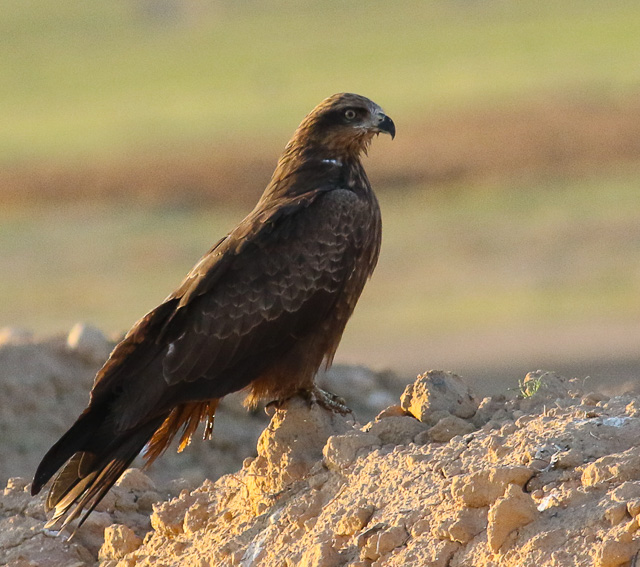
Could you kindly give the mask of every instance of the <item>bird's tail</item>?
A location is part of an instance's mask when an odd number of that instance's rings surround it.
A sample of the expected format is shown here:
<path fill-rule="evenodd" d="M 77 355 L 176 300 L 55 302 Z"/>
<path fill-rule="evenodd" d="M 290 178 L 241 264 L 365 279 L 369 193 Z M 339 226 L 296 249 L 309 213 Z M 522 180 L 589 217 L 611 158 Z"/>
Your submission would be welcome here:
<path fill-rule="evenodd" d="M 32 494 L 37 494 L 58 469 L 64 464 L 53 480 L 45 505 L 47 511 L 54 510 L 54 514 L 44 527 L 49 528 L 59 525 L 60 531 L 85 510 L 78 527 L 84 522 L 90 513 L 149 441 L 166 416 L 162 416 L 123 433 L 117 434 L 102 421 L 104 416 L 85 412 L 65 435 L 50 449 L 37 469 L 31 489 Z"/>
<path fill-rule="evenodd" d="M 145 448 L 146 467 L 167 449 L 176 435 L 181 431 L 179 451 L 188 445 L 200 422 L 206 421 L 204 438 L 210 438 L 213 428 L 214 415 L 219 399 L 210 401 L 180 404 L 171 410 L 124 432 L 115 429 L 106 409 L 91 406 L 80 416 L 76 422 L 48 452 L 37 469 L 31 489 L 32 495 L 38 494 L 44 485 L 55 475 L 46 502 L 46 511 L 54 510 L 54 514 L 44 527 L 49 528 L 59 525 L 60 530 L 85 511 L 76 529 L 81 526 L 88 516 L 135 458 Z"/>

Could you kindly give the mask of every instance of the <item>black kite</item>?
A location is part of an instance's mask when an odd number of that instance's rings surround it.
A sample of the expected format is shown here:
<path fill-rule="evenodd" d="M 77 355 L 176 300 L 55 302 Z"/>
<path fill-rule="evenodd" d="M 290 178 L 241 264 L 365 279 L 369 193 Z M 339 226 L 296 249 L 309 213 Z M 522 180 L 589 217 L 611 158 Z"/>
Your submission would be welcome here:
<path fill-rule="evenodd" d="M 61 523 L 61 529 L 86 509 L 81 524 L 142 449 L 149 464 L 161 454 L 181 430 L 180 449 L 187 445 L 201 421 L 206 421 L 205 438 L 211 435 L 216 408 L 223 395 L 245 389 L 251 406 L 260 399 L 283 400 L 299 391 L 314 391 L 314 376 L 323 360 L 329 365 L 365 283 L 377 263 L 381 237 L 380 209 L 360 160 L 375 133 L 385 132 L 395 136 L 395 125 L 374 102 L 360 95 L 340 93 L 323 101 L 305 118 L 286 147 L 267 188 L 253 211 L 197 263 L 181 284 L 163 303 L 139 320 L 116 347 L 96 377 L 88 406 L 75 423 L 45 455 L 34 477 L 31 494 L 37 494 L 61 467 L 51 486 L 46 505 L 55 511 L 47 527 Z"/>

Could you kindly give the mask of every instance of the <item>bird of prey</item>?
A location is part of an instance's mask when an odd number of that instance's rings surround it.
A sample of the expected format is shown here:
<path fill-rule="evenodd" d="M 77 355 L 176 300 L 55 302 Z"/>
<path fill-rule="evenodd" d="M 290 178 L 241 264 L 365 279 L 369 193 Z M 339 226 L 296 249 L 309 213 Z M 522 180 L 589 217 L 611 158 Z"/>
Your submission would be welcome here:
<path fill-rule="evenodd" d="M 305 117 L 284 150 L 270 181 L 254 210 L 204 256 L 169 297 L 138 321 L 115 348 L 95 379 L 88 406 L 68 431 L 50 448 L 36 471 L 31 490 L 35 496 L 55 474 L 46 503 L 47 510 L 55 510 L 47 526 L 63 528 L 84 511 L 79 526 L 142 450 L 149 465 L 180 434 L 179 451 L 186 446 L 202 420 L 205 424 L 204 438 L 210 438 L 217 405 L 224 395 L 245 389 L 249 406 L 261 399 L 282 401 L 300 392 L 315 392 L 314 376 L 323 361 L 329 366 L 358 299 L 377 262 L 381 239 L 380 209 L 360 160 L 376 133 L 395 135 L 395 125 L 377 104 L 362 96 L 343 92 L 325 99 Z"/>

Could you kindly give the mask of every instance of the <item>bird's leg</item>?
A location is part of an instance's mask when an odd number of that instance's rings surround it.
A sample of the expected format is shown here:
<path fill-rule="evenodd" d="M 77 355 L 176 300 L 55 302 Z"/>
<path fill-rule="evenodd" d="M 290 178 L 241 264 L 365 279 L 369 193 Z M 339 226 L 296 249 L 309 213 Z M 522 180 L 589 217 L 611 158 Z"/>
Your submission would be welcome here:
<path fill-rule="evenodd" d="M 317 404 L 329 411 L 336 412 L 345 415 L 353 412 L 346 404 L 346 401 L 341 397 L 318 387 L 319 386 L 314 386 L 313 390 L 307 392 L 308 399 L 310 404 Z"/>
<path fill-rule="evenodd" d="M 345 415 L 353 412 L 346 404 L 346 401 L 341 397 L 321 389 L 317 385 L 310 389 L 298 390 L 294 395 L 280 400 L 274 400 L 266 405 L 265 412 L 269 415 L 273 415 L 276 409 L 281 409 L 284 404 L 292 398 L 298 396 L 304 399 L 310 408 L 315 404 L 320 406 L 329 411 Z"/>

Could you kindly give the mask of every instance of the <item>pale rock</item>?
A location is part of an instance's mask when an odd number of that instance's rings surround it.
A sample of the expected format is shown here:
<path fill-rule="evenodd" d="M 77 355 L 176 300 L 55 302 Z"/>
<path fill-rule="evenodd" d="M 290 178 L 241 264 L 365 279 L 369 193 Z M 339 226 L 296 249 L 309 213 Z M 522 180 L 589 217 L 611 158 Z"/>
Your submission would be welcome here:
<path fill-rule="evenodd" d="M 302 528 L 308 529 L 310 525 L 316 521 L 318 516 L 322 510 L 323 500 L 321 495 L 317 492 L 305 494 L 301 501 L 291 506 L 288 510 L 288 516 L 293 519 L 292 522 Z"/>
<path fill-rule="evenodd" d="M 448 538 L 452 541 L 465 544 L 471 540 L 477 535 L 485 530 L 488 524 L 487 508 L 464 508 L 456 514 L 455 520 L 448 526 L 447 532 Z"/>
<path fill-rule="evenodd" d="M 4 496 L 14 491 L 25 492 L 30 483 L 27 479 L 20 477 L 12 477 L 7 480 L 6 488 L 4 490 Z"/>
<path fill-rule="evenodd" d="M 101 512 L 107 512 L 111 513 L 115 511 L 117 497 L 115 491 L 113 489 L 108 492 L 102 500 L 96 506 L 95 510 Z"/>
<path fill-rule="evenodd" d="M 115 497 L 115 503 L 114 510 L 121 512 L 137 512 L 138 507 L 137 496 L 133 491 L 124 489 L 120 487 L 114 487 L 112 491 Z"/>
<path fill-rule="evenodd" d="M 196 499 L 192 494 L 184 490 L 178 498 L 158 504 L 153 506 L 153 512 L 150 519 L 151 525 L 155 531 L 170 537 L 183 533 L 184 529 L 183 523 L 186 512 Z"/>
<path fill-rule="evenodd" d="M 534 402 L 534 404 L 526 403 L 521 405 L 521 409 L 527 409 L 531 406 L 536 405 L 541 401 L 554 401 L 558 399 L 563 400 L 568 396 L 570 385 L 568 380 L 554 372 L 542 370 L 537 370 L 527 374 L 521 384 L 521 389 L 531 394 L 522 401 L 529 402 Z"/>
<path fill-rule="evenodd" d="M 526 467 L 518 466 L 491 467 L 471 474 L 457 476 L 452 479 L 451 490 L 452 496 L 472 508 L 480 508 L 490 505 L 503 495 L 508 485 L 514 484 L 521 487 L 533 476 L 534 471 Z"/>
<path fill-rule="evenodd" d="M 368 523 L 375 510 L 374 506 L 370 504 L 360 504 L 353 510 L 349 512 L 345 512 L 338 523 L 336 531 L 337 534 L 350 536 L 362 530 Z"/>
<path fill-rule="evenodd" d="M 623 483 L 612 491 L 611 496 L 612 500 L 619 502 L 626 502 L 631 500 L 640 499 L 640 482 L 634 482 L 628 481 Z"/>
<path fill-rule="evenodd" d="M 500 435 L 504 437 L 507 437 L 517 432 L 518 428 L 515 423 L 510 421 L 510 422 L 505 423 L 500 429 Z"/>
<path fill-rule="evenodd" d="M 118 480 L 115 485 L 128 490 L 144 492 L 146 491 L 155 490 L 155 484 L 147 475 L 137 468 L 128 468 Z"/>
<path fill-rule="evenodd" d="M 111 345 L 106 337 L 98 328 L 82 323 L 76 323 L 67 336 L 67 347 L 71 350 L 76 352 L 82 357 L 89 361 L 99 363 L 104 362 L 110 354 L 111 349 Z"/>
<path fill-rule="evenodd" d="M 488 452 L 491 462 L 498 463 L 503 462 L 504 457 L 510 452 L 510 448 L 507 442 L 507 438 L 499 434 L 495 433 L 491 435 L 489 441 Z"/>
<path fill-rule="evenodd" d="M 330 540 L 325 540 L 311 547 L 304 552 L 298 563 L 299 567 L 337 567 L 343 563 L 338 552 L 333 546 Z"/>
<path fill-rule="evenodd" d="M 393 526 L 387 530 L 380 532 L 376 534 L 377 540 L 377 551 L 382 556 L 401 546 L 406 542 L 408 535 L 404 527 L 400 526 Z"/>
<path fill-rule="evenodd" d="M 315 490 L 319 490 L 325 485 L 329 478 L 329 472 L 326 470 L 322 470 L 314 474 L 313 474 L 306 479 L 310 487 Z"/>
<path fill-rule="evenodd" d="M 195 501 L 187 510 L 184 517 L 183 527 L 185 534 L 192 534 L 200 530 L 207 525 L 210 515 L 208 508 L 206 495 L 202 494 L 195 494 Z"/>
<path fill-rule="evenodd" d="M 627 416 L 632 417 L 636 417 L 634 418 L 640 417 L 640 403 L 634 399 L 625 407 L 625 412 Z"/>
<path fill-rule="evenodd" d="M 404 445 L 410 443 L 416 435 L 426 430 L 427 426 L 413 417 L 414 416 L 389 416 L 383 419 L 374 421 L 366 430 L 367 432 L 377 436 L 380 440 L 382 444 Z"/>
<path fill-rule="evenodd" d="M 490 420 L 499 423 L 505 422 L 503 421 L 510 418 L 510 413 L 504 408 L 500 408 L 502 409 L 499 409 L 490 416 Z"/>
<path fill-rule="evenodd" d="M 481 427 L 488 423 L 496 412 L 504 409 L 504 402 L 505 404 L 504 396 L 495 396 L 493 397 L 486 397 L 481 400 L 478 406 L 477 410 L 472 419 L 472 421 L 476 427 Z"/>
<path fill-rule="evenodd" d="M 247 487 L 256 511 L 264 511 L 264 505 L 271 505 L 265 495 L 277 493 L 292 483 L 301 480 L 307 476 L 313 467 L 322 457 L 324 448 L 330 438 L 349 432 L 354 432 L 352 418 L 327 410 L 316 404 L 309 405 L 306 399 L 293 397 L 276 410 L 269 425 L 260 436 L 258 443 L 258 456 L 247 468 Z"/>
<path fill-rule="evenodd" d="M 520 486 L 511 483 L 507 488 L 503 497 L 498 499 L 490 508 L 488 514 L 487 540 L 491 550 L 497 553 L 511 532 L 530 523 L 536 519 L 538 514 L 535 504 L 530 495 L 523 492 Z"/>
<path fill-rule="evenodd" d="M 69 541 L 65 535 L 56 538 L 44 535 L 42 531 L 43 521 L 27 516 L 16 514 L 7 517 L 1 505 L 3 499 L 0 499 L 0 565 L 5 565 L 9 567 L 51 567 L 66 566 L 83 567 L 87 565 L 92 565 L 95 561 L 95 554 L 90 551 L 77 539 Z M 37 497 L 41 503 L 43 498 Z M 25 492 L 24 497 L 29 498 Z"/>
<path fill-rule="evenodd" d="M 426 445 L 432 442 L 432 439 L 429 434 L 429 430 L 421 432 L 414 437 L 413 442 L 417 445 Z M 421 458 L 419 456 L 413 455 L 411 457 L 413 461 L 415 457 Z"/>
<path fill-rule="evenodd" d="M 416 538 L 423 534 L 430 532 L 431 528 L 431 521 L 427 519 L 420 519 L 413 525 L 411 529 L 411 533 L 412 537 Z"/>
<path fill-rule="evenodd" d="M 0 329 L 0 345 L 15 344 L 22 344 L 30 342 L 33 340 L 33 333 L 29 330 L 17 327 L 4 327 Z"/>
<path fill-rule="evenodd" d="M 26 479 L 19 477 L 12 477 L 7 480 L 7 484 L 5 489 L 0 491 L 0 495 L 3 496 L 0 506 L 0 511 L 5 512 L 20 513 L 25 507 L 29 498 L 29 483 Z"/>
<path fill-rule="evenodd" d="M 359 535 L 356 539 L 356 545 L 359 549 L 364 550 L 372 536 L 381 531 L 388 528 L 389 524 L 383 522 L 379 522 L 370 527 Z"/>
<path fill-rule="evenodd" d="M 141 514 L 149 515 L 151 514 L 153 505 L 158 503 L 163 500 L 159 493 L 154 490 L 144 491 L 137 499 L 136 502 L 138 510 Z"/>
<path fill-rule="evenodd" d="M 572 447 L 567 450 L 558 453 L 556 458 L 555 467 L 559 469 L 574 469 L 584 463 L 585 459 L 583 452 L 576 447 Z"/>
<path fill-rule="evenodd" d="M 113 523 L 113 519 L 111 515 L 104 512 L 96 512 L 89 515 L 84 523 L 73 538 L 95 555 L 101 547 L 103 543 L 105 529 Z"/>
<path fill-rule="evenodd" d="M 525 414 L 520 416 L 516 418 L 516 412 L 514 412 L 514 419 L 516 419 L 515 424 L 516 428 L 519 429 L 526 427 L 528 423 L 536 419 L 538 417 L 535 415 Z"/>
<path fill-rule="evenodd" d="M 627 503 L 627 510 L 631 517 L 636 518 L 639 514 L 640 516 L 640 499 L 635 499 L 628 502 Z"/>
<path fill-rule="evenodd" d="M 336 435 L 329 437 L 323 450 L 324 457 L 326 466 L 331 470 L 341 470 L 351 465 L 356 459 L 358 451 L 366 448 L 379 447 L 381 444 L 380 439 L 375 435 L 354 430 L 340 435 Z"/>
<path fill-rule="evenodd" d="M 99 557 L 100 561 L 121 559 L 126 555 L 136 550 L 142 543 L 142 539 L 137 536 L 130 528 L 124 525 L 114 524 L 106 528 L 104 532 L 104 542 L 99 553 Z"/>
<path fill-rule="evenodd" d="M 459 543 L 448 540 L 443 540 L 436 543 L 434 546 L 430 546 L 430 552 L 426 563 L 424 567 L 449 567 L 453 556 L 461 547 Z"/>
<path fill-rule="evenodd" d="M 582 486 L 587 487 L 594 486 L 602 483 L 615 482 L 619 483 L 640 478 L 640 448 L 633 447 L 624 452 L 607 455 L 598 459 L 584 468 L 581 478 Z"/>
<path fill-rule="evenodd" d="M 464 418 L 471 418 L 475 413 L 478 406 L 477 401 L 464 381 L 455 373 L 440 371 L 430 371 L 420 376 L 414 383 L 407 386 L 401 398 L 401 404 L 402 408 L 413 415 L 422 422 L 434 425 L 438 421 L 433 419 L 433 413 L 437 411 L 445 411 L 457 417 Z"/>
<path fill-rule="evenodd" d="M 464 435 L 475 430 L 475 428 L 471 423 L 453 415 L 441 419 L 432 427 L 428 431 L 428 435 L 431 440 L 435 442 L 445 443 L 459 435 Z"/>
<path fill-rule="evenodd" d="M 406 416 L 407 412 L 399 405 L 391 405 L 383 410 L 376 416 L 375 421 L 379 421 L 386 418 L 391 417 L 397 417 Z"/>
<path fill-rule="evenodd" d="M 609 521 L 612 526 L 615 526 L 619 524 L 624 520 L 627 515 L 627 507 L 625 503 L 621 502 L 617 502 L 610 506 L 605 510 L 604 517 Z"/>
<path fill-rule="evenodd" d="M 602 543 L 598 549 L 595 560 L 595 567 L 617 567 L 621 565 L 629 563 L 634 555 L 638 550 L 638 543 L 629 541 L 621 541 L 615 538 L 607 538 Z"/>
<path fill-rule="evenodd" d="M 366 559 L 374 561 L 390 552 L 394 549 L 404 544 L 409 537 L 404 527 L 400 526 L 392 526 L 385 529 L 374 532 L 366 541 L 362 549 L 362 556 Z"/>

